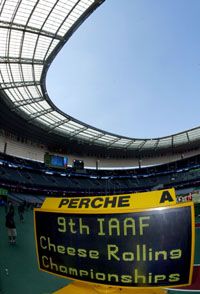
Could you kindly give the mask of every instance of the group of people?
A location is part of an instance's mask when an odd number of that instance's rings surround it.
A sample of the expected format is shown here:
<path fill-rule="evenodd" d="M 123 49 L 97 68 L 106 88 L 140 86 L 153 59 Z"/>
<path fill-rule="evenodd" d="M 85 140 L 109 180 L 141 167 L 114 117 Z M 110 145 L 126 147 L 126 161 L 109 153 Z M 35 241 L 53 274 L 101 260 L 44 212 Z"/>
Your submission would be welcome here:
<path fill-rule="evenodd" d="M 192 201 L 193 200 L 192 193 L 189 193 L 189 195 L 177 196 L 177 202 L 185 202 Z"/>
<path fill-rule="evenodd" d="M 16 242 L 17 232 L 14 218 L 14 214 L 15 212 L 14 207 L 11 201 L 8 201 L 8 204 L 6 208 L 6 218 L 5 225 L 7 229 L 8 237 L 10 245 L 11 244 L 15 244 Z M 24 208 L 25 210 L 24 204 L 20 204 L 18 207 L 18 212 L 20 220 L 20 222 L 24 222 Z"/>

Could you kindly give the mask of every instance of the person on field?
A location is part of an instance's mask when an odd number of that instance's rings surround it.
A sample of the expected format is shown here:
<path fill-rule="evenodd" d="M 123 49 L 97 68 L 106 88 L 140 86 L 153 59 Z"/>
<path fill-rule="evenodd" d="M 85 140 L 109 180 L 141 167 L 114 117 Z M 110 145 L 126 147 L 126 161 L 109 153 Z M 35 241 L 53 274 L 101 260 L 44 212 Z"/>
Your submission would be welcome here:
<path fill-rule="evenodd" d="M 10 245 L 11 244 L 15 244 L 16 242 L 17 233 L 15 224 L 13 212 L 12 211 L 8 211 L 8 212 L 6 216 L 6 221 L 5 226 L 7 227 L 7 231 Z"/>

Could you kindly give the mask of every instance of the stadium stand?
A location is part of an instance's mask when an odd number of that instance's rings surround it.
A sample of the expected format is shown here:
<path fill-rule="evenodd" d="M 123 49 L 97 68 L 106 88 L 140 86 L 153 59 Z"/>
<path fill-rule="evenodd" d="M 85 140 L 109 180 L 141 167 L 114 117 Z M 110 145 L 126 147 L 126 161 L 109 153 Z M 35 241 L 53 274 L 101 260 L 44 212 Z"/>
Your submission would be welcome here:
<path fill-rule="evenodd" d="M 62 195 L 81 193 L 83 195 L 103 194 L 103 195 L 155 190 L 166 188 L 174 187 L 178 190 L 184 188 L 188 188 L 188 194 L 194 186 L 198 186 L 200 181 L 200 155 L 170 163 L 157 166 L 133 169 L 115 170 L 101 170 L 85 169 L 82 172 L 78 171 L 71 167 L 66 168 L 64 171 L 47 167 L 44 164 L 11 156 L 0 154 L 0 182 L 1 186 L 13 191 L 13 190 L 23 192 L 29 191 L 30 194 L 41 193 L 47 193 L 54 195 L 58 193 Z"/>

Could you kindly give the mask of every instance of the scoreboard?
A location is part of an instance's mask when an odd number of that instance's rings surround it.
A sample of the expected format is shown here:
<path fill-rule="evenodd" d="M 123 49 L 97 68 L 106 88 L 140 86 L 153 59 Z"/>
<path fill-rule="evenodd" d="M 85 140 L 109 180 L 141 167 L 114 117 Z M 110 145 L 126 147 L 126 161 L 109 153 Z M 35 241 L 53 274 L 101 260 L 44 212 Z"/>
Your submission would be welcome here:
<path fill-rule="evenodd" d="M 68 158 L 65 156 L 56 155 L 45 153 L 44 158 L 44 163 L 49 167 L 57 168 L 62 169 L 66 169 L 67 167 L 68 162 Z"/>

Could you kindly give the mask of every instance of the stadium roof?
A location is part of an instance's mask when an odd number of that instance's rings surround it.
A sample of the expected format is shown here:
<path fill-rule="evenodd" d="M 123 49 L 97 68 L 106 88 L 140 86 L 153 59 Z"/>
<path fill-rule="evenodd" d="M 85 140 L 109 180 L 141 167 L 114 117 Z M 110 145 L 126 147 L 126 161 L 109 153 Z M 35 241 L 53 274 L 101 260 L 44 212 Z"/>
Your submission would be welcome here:
<path fill-rule="evenodd" d="M 164 150 L 175 150 L 181 146 L 186 146 L 189 144 L 194 144 L 200 141 L 200 127 L 169 136 L 159 138 L 145 139 L 130 138 L 121 136 L 104 131 L 88 125 L 66 114 L 54 105 L 48 95 L 46 88 L 46 73 L 51 63 L 59 51 L 79 26 L 104 0 L 2 0 L 0 4 L 0 92 L 1 96 L 12 111 L 23 117 L 29 125 L 35 125 L 39 128 L 41 128 L 48 134 L 55 134 L 60 136 L 75 141 L 112 150 L 132 151 L 137 152 L 153 151 L 158 153 Z"/>

